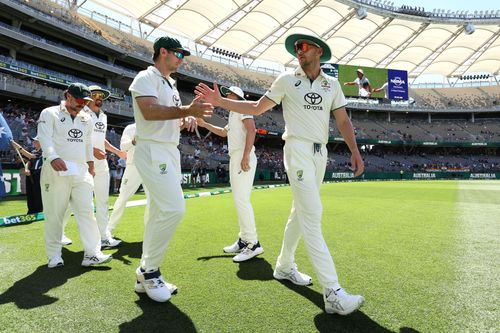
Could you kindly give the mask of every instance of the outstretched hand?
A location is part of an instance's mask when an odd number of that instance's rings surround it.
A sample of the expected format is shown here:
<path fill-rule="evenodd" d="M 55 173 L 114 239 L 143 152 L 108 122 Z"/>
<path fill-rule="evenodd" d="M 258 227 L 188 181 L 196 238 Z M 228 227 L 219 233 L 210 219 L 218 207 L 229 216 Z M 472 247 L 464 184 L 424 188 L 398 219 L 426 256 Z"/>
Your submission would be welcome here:
<path fill-rule="evenodd" d="M 198 96 L 193 99 L 193 100 L 191 104 L 187 107 L 187 111 L 188 115 L 198 118 L 206 117 L 208 118 L 212 116 L 213 112 L 213 105 L 210 103 L 200 101 L 203 99 L 199 96 Z"/>
<path fill-rule="evenodd" d="M 195 94 L 199 97 L 207 102 L 208 102 L 215 106 L 220 106 L 222 99 L 218 86 L 216 82 L 214 82 L 213 85 L 213 89 L 212 89 L 207 85 L 203 83 L 199 83 L 195 88 Z"/>
<path fill-rule="evenodd" d="M 186 129 L 190 132 L 194 132 L 196 129 L 198 125 L 198 119 L 203 119 L 201 118 L 195 118 L 191 116 L 183 118 L 181 120 L 180 130 Z"/>

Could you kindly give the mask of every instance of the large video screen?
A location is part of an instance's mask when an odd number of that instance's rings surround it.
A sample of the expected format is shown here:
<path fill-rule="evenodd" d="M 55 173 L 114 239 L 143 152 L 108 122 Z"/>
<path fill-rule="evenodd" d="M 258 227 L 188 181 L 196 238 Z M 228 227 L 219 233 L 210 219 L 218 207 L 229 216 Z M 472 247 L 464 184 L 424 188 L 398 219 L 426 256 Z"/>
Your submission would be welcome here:
<path fill-rule="evenodd" d="M 360 66 L 342 65 L 329 63 L 325 63 L 320 66 L 325 73 L 334 77 L 338 78 L 343 90 L 345 96 L 350 97 L 370 98 L 396 100 L 402 101 L 408 99 L 408 76 L 406 71 L 389 69 L 384 69 Z"/>

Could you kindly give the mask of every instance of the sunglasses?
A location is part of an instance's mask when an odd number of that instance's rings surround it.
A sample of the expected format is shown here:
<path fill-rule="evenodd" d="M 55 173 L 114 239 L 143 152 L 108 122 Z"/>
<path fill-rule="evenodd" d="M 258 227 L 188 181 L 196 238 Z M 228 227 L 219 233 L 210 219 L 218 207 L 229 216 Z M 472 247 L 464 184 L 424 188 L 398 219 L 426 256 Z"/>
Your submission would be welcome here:
<path fill-rule="evenodd" d="M 100 92 L 95 92 L 91 94 L 92 98 L 95 99 L 102 99 L 100 100 L 104 99 L 105 95 L 104 93 Z"/>
<path fill-rule="evenodd" d="M 173 51 L 172 49 L 172 53 L 175 54 L 173 55 L 179 59 L 184 59 L 185 56 L 183 52 L 177 51 Z"/>
<path fill-rule="evenodd" d="M 295 53 L 298 53 L 299 50 L 303 52 L 307 52 L 310 48 L 312 46 L 320 48 L 319 47 L 319 46 L 315 44 L 303 42 L 297 42 L 296 44 L 295 42 L 294 49 Z"/>

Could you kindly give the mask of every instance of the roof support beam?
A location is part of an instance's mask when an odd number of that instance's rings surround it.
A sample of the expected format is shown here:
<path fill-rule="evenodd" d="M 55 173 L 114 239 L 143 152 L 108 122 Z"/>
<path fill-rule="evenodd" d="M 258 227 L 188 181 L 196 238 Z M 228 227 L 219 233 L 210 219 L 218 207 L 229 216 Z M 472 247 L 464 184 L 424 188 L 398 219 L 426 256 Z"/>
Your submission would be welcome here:
<path fill-rule="evenodd" d="M 241 6 L 236 8 L 235 10 L 215 24 L 213 27 L 208 29 L 204 32 L 199 35 L 195 40 L 195 42 L 206 45 L 211 46 L 215 44 L 221 37 L 249 13 L 254 8 L 264 0 L 249 0 Z M 224 31 L 222 34 L 214 38 L 209 36 L 212 33 L 216 32 L 217 30 Z M 212 43 L 206 40 L 207 37 L 216 39 Z M 241 12 L 245 13 L 239 17 Z"/>
<path fill-rule="evenodd" d="M 457 77 L 462 75 L 467 72 L 467 71 L 484 52 L 489 49 L 490 46 L 499 38 L 500 38 L 500 27 L 495 33 L 480 46 L 477 50 L 458 67 L 451 75 Z M 495 73 L 490 73 L 493 74 Z"/>
<path fill-rule="evenodd" d="M 429 23 L 424 23 L 405 40 L 401 43 L 387 56 L 374 66 L 377 67 L 382 67 L 387 68 L 389 64 L 390 63 L 404 50 L 408 47 L 409 44 L 429 26 Z"/>
<path fill-rule="evenodd" d="M 419 63 L 413 71 L 408 75 L 413 77 L 417 77 L 427 69 L 442 52 L 465 30 L 464 26 L 461 26 L 450 36 L 428 57 Z"/>
<path fill-rule="evenodd" d="M 387 18 L 384 22 L 373 31 L 371 32 L 362 40 L 350 50 L 347 52 L 340 58 L 339 59 L 338 63 L 340 64 L 344 64 L 348 62 L 352 59 L 367 45 L 384 29 L 393 21 L 393 18 Z"/>
<path fill-rule="evenodd" d="M 248 57 L 255 60 L 257 58 L 273 45 L 275 41 L 281 37 L 290 28 L 318 4 L 321 0 L 315 0 L 300 9 L 293 15 L 268 34 L 261 40 L 260 44 L 255 45 L 243 53 Z M 256 50 L 257 46 L 258 47 L 262 45 L 266 45 L 263 49 Z M 253 60 L 252 62 L 249 66 L 253 65 Z"/>

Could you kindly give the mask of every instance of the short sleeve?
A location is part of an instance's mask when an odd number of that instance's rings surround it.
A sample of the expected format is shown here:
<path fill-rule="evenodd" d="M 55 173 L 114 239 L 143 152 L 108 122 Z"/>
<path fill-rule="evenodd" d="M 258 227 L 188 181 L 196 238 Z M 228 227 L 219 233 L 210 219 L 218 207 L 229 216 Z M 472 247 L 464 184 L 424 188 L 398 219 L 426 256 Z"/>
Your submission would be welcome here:
<path fill-rule="evenodd" d="M 253 115 L 250 115 L 240 114 L 240 117 L 242 121 L 246 119 L 252 119 L 254 118 Z"/>
<path fill-rule="evenodd" d="M 265 96 L 271 100 L 276 104 L 280 104 L 286 93 L 286 84 L 287 80 L 286 79 L 287 73 L 283 73 L 274 81 L 271 87 L 265 94 Z"/>
<path fill-rule="evenodd" d="M 338 80 L 333 80 L 333 97 L 331 111 L 334 111 L 338 109 L 347 105 L 347 102 L 344 95 Z"/>
<path fill-rule="evenodd" d="M 145 70 L 138 73 L 138 74 L 134 79 L 132 83 L 128 89 L 133 93 L 134 93 L 134 97 L 141 97 L 145 96 L 158 97 L 158 93 L 156 89 L 156 85 L 154 83 L 154 78 L 149 72 Z"/>

